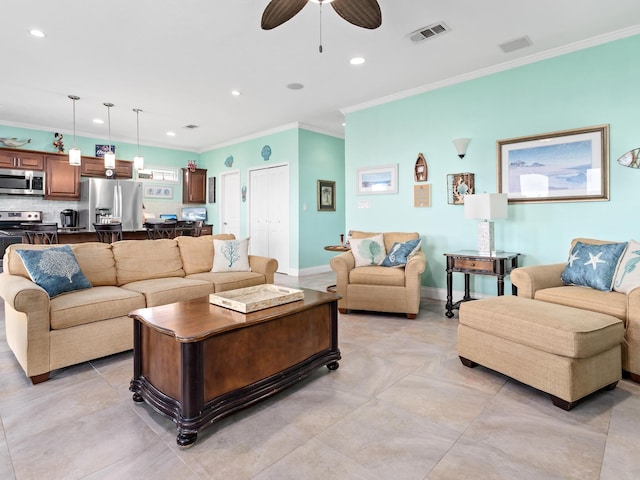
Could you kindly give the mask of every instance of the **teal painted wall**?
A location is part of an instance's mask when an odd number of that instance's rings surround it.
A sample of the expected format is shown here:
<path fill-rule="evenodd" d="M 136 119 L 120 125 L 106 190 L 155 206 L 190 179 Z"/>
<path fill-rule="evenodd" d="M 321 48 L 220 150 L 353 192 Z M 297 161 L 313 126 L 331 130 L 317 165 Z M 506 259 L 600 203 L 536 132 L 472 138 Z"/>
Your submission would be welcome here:
<path fill-rule="evenodd" d="M 446 176 L 451 173 L 474 172 L 477 193 L 496 191 L 496 140 L 602 124 L 610 124 L 610 201 L 598 202 L 515 204 L 508 206 L 508 220 L 496 221 L 496 248 L 523 253 L 520 264 L 527 265 L 565 261 L 571 239 L 580 236 L 625 241 L 638 236 L 632 200 L 640 179 L 640 170 L 621 167 L 615 160 L 627 151 L 640 146 L 640 120 L 638 116 L 640 65 L 637 59 L 640 48 L 640 35 L 624 39 L 520 67 L 348 114 L 346 132 L 346 229 L 419 231 L 423 238 L 423 248 L 429 261 L 422 285 L 444 289 L 446 285 L 444 252 L 476 248 L 476 222 L 464 219 L 463 207 L 447 203 Z M 399 165 L 399 193 L 395 195 L 356 195 L 356 168 L 392 163 Z M 432 195 L 432 208 L 413 208 L 413 167 L 419 151 L 427 158 Z M 495 295 L 495 278 L 472 276 L 472 290 Z M 458 137 L 472 138 L 465 159 L 459 159 L 451 142 Z M 463 289 L 463 275 L 454 275 L 454 289 Z M 370 200 L 371 209 L 358 208 L 359 200 Z"/>
<path fill-rule="evenodd" d="M 241 185 L 248 185 L 248 172 L 252 169 L 285 164 L 289 164 L 290 186 L 290 270 L 295 273 L 303 269 L 327 265 L 331 255 L 325 255 L 324 245 L 337 243 L 344 226 L 344 140 L 298 128 L 292 128 L 281 132 L 255 138 L 202 153 L 200 157 L 199 167 L 208 168 L 208 175 L 219 177 L 220 173 L 229 170 L 239 170 L 241 178 Z M 336 180 L 338 208 L 336 212 L 316 212 L 316 183 L 317 179 Z M 248 216 L 247 203 L 241 203 L 241 235 L 248 235 Z M 208 205 L 209 220 L 214 223 L 219 219 L 219 203 Z M 261 154 L 264 145 L 270 145 L 272 153 L 268 161 L 264 160 Z M 225 167 L 225 161 L 229 156 L 233 156 L 233 167 Z"/>
<path fill-rule="evenodd" d="M 327 245 L 339 245 L 339 235 L 344 232 L 345 205 L 344 198 L 344 140 L 342 139 L 301 129 L 299 130 L 300 166 L 299 188 L 300 192 L 300 227 L 298 240 L 299 244 L 300 269 L 310 268 L 328 264 L 331 258 L 336 253 L 325 251 L 323 247 Z M 317 194 L 317 180 L 325 180 L 334 181 L 336 185 L 336 211 L 318 211 Z"/>
<path fill-rule="evenodd" d="M 140 154 L 145 160 L 145 167 L 154 166 L 164 166 L 178 168 L 186 167 L 189 160 L 199 160 L 200 155 L 193 152 L 149 146 L 140 144 Z M 57 151 L 53 144 L 55 132 L 51 132 L 8 126 L 0 124 L 0 138 L 16 138 L 21 141 L 31 138 L 31 142 L 19 148 L 25 150 L 33 150 L 56 153 Z M 104 139 L 76 136 L 76 145 L 81 151 L 84 156 L 95 156 L 95 144 L 101 145 L 109 142 Z M 116 159 L 132 161 L 137 152 L 137 145 L 117 141 L 112 139 L 112 144 L 116 146 Z M 174 189 L 173 202 L 181 202 L 182 196 L 182 184 L 180 182 L 173 185 Z M 66 153 L 74 146 L 73 135 L 63 135 L 63 141 Z M 12 197 L 0 196 L 0 205 L 10 202 Z M 156 199 L 155 202 L 166 202 L 162 199 Z"/>

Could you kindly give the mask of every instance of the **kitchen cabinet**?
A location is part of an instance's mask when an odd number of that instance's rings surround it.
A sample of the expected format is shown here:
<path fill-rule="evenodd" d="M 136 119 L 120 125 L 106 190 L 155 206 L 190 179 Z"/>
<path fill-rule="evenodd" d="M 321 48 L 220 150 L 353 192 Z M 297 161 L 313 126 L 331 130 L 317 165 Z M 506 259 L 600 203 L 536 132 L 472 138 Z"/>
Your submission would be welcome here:
<path fill-rule="evenodd" d="M 50 200 L 80 200 L 80 167 L 69 165 L 68 155 L 47 155 L 45 158 L 45 172 L 46 176 L 45 181 L 46 192 L 44 198 Z"/>
<path fill-rule="evenodd" d="M 187 168 L 182 168 L 182 176 L 183 182 L 182 189 L 183 195 L 182 202 L 186 204 L 190 203 L 193 204 L 206 204 L 206 169 L 196 169 L 192 171 Z"/>
<path fill-rule="evenodd" d="M 14 150 L 0 149 L 0 168 L 4 168 L 33 170 L 37 170 L 41 171 L 44 170 L 44 156 L 40 154 L 22 151 L 23 150 Z"/>
<path fill-rule="evenodd" d="M 82 157 L 81 166 L 81 176 L 96 177 L 104 178 L 105 176 L 104 160 L 102 158 L 92 157 Z M 120 160 L 116 160 L 116 166 L 115 170 L 116 174 L 116 179 L 131 179 L 133 172 L 132 162 Z"/>

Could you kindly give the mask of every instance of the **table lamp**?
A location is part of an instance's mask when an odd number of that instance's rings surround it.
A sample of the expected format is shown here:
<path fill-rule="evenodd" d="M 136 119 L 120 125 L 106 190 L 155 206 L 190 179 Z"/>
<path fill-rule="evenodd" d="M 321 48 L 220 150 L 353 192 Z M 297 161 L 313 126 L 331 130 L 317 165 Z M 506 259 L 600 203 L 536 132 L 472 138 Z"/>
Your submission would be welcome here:
<path fill-rule="evenodd" d="M 484 220 L 478 223 L 478 250 L 481 255 L 490 255 L 495 254 L 494 237 L 494 226 L 492 220 L 496 219 L 507 218 L 507 211 L 508 201 L 506 193 L 494 193 L 490 194 L 473 194 L 464 196 L 465 219 L 479 219 Z"/>

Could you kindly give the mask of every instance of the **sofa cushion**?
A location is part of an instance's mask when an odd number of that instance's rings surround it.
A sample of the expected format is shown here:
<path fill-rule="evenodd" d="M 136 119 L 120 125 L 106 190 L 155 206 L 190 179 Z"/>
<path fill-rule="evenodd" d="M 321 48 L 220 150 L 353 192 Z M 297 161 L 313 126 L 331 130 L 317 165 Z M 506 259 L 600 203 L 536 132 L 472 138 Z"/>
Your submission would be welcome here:
<path fill-rule="evenodd" d="M 168 277 L 132 282 L 121 287 L 125 289 L 140 293 L 144 296 L 146 303 L 146 307 L 150 307 L 198 298 L 214 293 L 213 284 L 199 279 L 193 279 Z"/>
<path fill-rule="evenodd" d="M 618 264 L 618 268 L 614 277 L 613 288 L 616 292 L 628 293 L 636 288 L 640 287 L 640 262 L 640 243 L 632 239 L 628 244 Z"/>
<path fill-rule="evenodd" d="M 408 261 L 421 247 L 421 239 L 415 239 L 404 242 L 395 242 L 382 262 L 380 266 L 391 267 L 404 267 Z"/>
<path fill-rule="evenodd" d="M 52 329 L 62 329 L 126 315 L 132 310 L 146 306 L 144 296 L 139 293 L 113 286 L 99 286 L 92 289 L 77 291 L 51 299 L 50 310 L 50 324 Z"/>
<path fill-rule="evenodd" d="M 214 254 L 212 272 L 236 272 L 240 271 L 245 272 L 250 270 L 248 254 L 249 242 L 249 238 L 242 239 L 222 240 L 213 238 Z"/>
<path fill-rule="evenodd" d="M 190 275 L 185 278 L 205 281 L 213 284 L 214 293 L 259 285 L 267 283 L 265 277 L 262 273 L 254 272 L 222 272 L 218 273 L 210 272 L 200 273 Z"/>
<path fill-rule="evenodd" d="M 405 287 L 405 270 L 402 268 L 391 268 L 379 266 L 369 266 L 367 267 L 355 267 L 349 274 L 349 284 L 371 285 L 386 286 L 394 286 Z"/>
<path fill-rule="evenodd" d="M 586 287 L 568 286 L 555 287 L 537 290 L 534 295 L 534 299 L 556 304 L 565 305 L 610 315 L 625 321 L 627 317 L 627 295 L 616 292 L 606 292 Z"/>
<path fill-rule="evenodd" d="M 204 235 L 199 237 L 183 236 L 176 237 L 183 264 L 183 268 L 186 275 L 211 271 L 213 264 L 214 248 L 212 239 L 227 240 L 235 239 L 234 234 L 217 234 L 215 235 Z"/>
<path fill-rule="evenodd" d="M 32 281 L 44 289 L 51 298 L 66 292 L 91 288 L 91 284 L 82 272 L 74 254 L 69 245 L 37 250 L 18 250 L 18 254 L 22 259 L 25 267 Z"/>
<path fill-rule="evenodd" d="M 116 275 L 115 262 L 110 244 L 106 244 L 95 242 L 86 242 L 88 243 L 70 244 L 71 248 L 74 253 L 81 270 L 93 286 L 110 285 L 116 285 Z M 13 275 L 17 275 L 30 279 L 29 275 L 20 256 L 17 252 L 19 250 L 44 250 L 56 247 L 53 245 L 13 244 L 8 246 L 6 250 L 4 259 L 3 270 Z"/>
<path fill-rule="evenodd" d="M 581 242 L 577 242 L 572 250 L 566 266 L 561 276 L 562 282 L 566 285 L 577 285 L 589 287 L 604 291 L 610 291 L 613 283 L 613 279 L 617 266 L 619 260 L 626 246 L 626 243 L 604 244 L 600 245 L 586 244 Z"/>
<path fill-rule="evenodd" d="M 355 267 L 374 266 L 380 265 L 384 259 L 386 253 L 384 244 L 383 235 L 380 234 L 375 236 L 361 239 L 354 239 L 350 240 L 351 252 L 355 258 Z"/>
<path fill-rule="evenodd" d="M 123 285 L 138 281 L 158 278 L 177 277 L 184 277 L 185 273 L 182 267 L 182 260 L 176 239 L 161 239 L 159 240 L 126 240 L 111 244 L 116 266 L 117 278 L 117 285 Z"/>

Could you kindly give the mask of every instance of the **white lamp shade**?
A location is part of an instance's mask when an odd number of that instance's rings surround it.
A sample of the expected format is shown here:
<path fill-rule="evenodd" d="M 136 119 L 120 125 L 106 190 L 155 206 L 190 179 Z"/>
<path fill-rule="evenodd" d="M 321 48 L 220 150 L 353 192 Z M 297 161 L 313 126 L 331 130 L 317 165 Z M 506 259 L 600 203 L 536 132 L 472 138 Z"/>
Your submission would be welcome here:
<path fill-rule="evenodd" d="M 462 158 L 466 155 L 466 151 L 471 139 L 469 138 L 459 138 L 453 140 L 453 143 L 455 147 L 459 157 Z"/>
<path fill-rule="evenodd" d="M 144 159 L 142 156 L 136 155 L 133 159 L 133 165 L 135 170 L 140 170 L 144 168 Z"/>
<path fill-rule="evenodd" d="M 491 194 L 473 194 L 464 196 L 464 210 L 466 219 L 476 219 L 489 220 L 507 218 L 507 213 L 508 199 L 506 193 L 493 193 Z"/>
<path fill-rule="evenodd" d="M 111 152 L 109 152 L 104 154 L 104 165 L 105 169 L 115 169 L 116 164 L 115 163 L 115 153 Z"/>
<path fill-rule="evenodd" d="M 81 164 L 81 151 L 78 147 L 74 147 L 69 150 L 69 164 L 73 166 L 80 166 Z"/>

